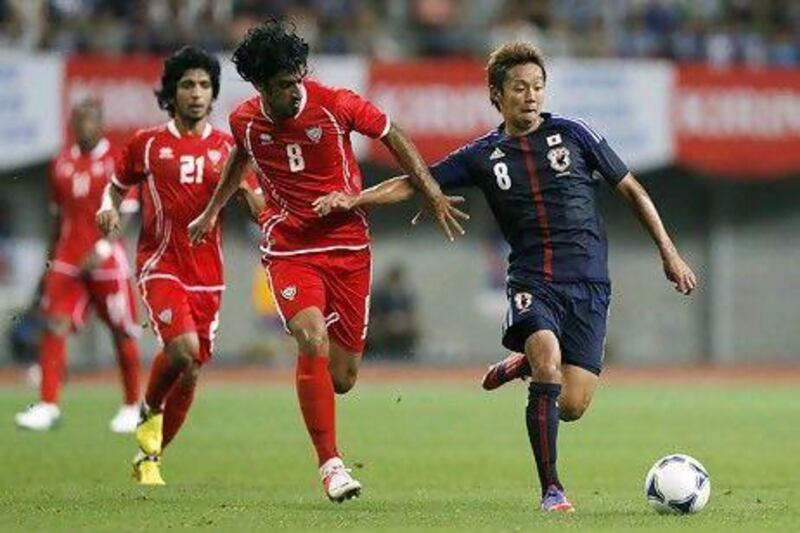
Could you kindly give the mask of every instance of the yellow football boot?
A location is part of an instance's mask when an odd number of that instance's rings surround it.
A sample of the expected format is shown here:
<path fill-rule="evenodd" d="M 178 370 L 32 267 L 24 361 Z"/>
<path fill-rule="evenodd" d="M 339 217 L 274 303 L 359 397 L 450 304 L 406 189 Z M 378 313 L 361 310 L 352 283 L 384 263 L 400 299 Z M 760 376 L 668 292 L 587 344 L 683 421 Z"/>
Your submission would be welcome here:
<path fill-rule="evenodd" d="M 135 432 L 136 439 L 139 447 L 145 455 L 160 457 L 162 448 L 163 426 L 163 414 L 142 409 L 141 418 Z"/>
<path fill-rule="evenodd" d="M 133 478 L 141 485 L 159 486 L 165 484 L 160 472 L 160 461 L 159 457 L 146 455 L 140 451 L 134 458 L 132 463 L 133 469 Z"/>

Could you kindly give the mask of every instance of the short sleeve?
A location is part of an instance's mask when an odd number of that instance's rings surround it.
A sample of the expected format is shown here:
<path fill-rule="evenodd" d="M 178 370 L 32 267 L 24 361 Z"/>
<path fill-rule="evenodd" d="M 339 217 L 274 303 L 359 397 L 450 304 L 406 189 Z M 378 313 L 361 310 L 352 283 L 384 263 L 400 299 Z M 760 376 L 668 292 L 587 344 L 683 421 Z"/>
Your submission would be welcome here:
<path fill-rule="evenodd" d="M 128 189 L 136 185 L 144 180 L 149 172 L 149 149 L 152 142 L 153 136 L 146 138 L 143 133 L 137 132 L 131 140 L 120 153 L 115 163 L 115 171 L 111 178 L 113 184 L 123 189 Z"/>
<path fill-rule="evenodd" d="M 338 89 L 336 96 L 336 105 L 339 116 L 344 120 L 345 125 L 349 130 L 356 131 L 375 140 L 387 135 L 391 124 L 388 115 L 371 102 L 349 89 Z"/>
<path fill-rule="evenodd" d="M 245 133 L 245 129 L 237 109 L 229 115 L 229 123 L 231 134 L 237 150 L 243 151 L 244 153 L 248 153 L 246 148 Z"/>
<path fill-rule="evenodd" d="M 587 150 L 587 160 L 592 171 L 597 171 L 610 185 L 615 186 L 628 174 L 629 170 L 627 166 L 609 145 L 606 139 L 597 133 L 587 125 L 581 121 L 576 122 L 579 135 L 583 141 L 584 148 Z"/>
<path fill-rule="evenodd" d="M 469 156 L 470 150 L 467 145 L 456 150 L 442 160 L 433 165 L 430 170 L 433 177 L 443 189 L 451 189 L 470 186 L 473 185 L 469 162 Z"/>

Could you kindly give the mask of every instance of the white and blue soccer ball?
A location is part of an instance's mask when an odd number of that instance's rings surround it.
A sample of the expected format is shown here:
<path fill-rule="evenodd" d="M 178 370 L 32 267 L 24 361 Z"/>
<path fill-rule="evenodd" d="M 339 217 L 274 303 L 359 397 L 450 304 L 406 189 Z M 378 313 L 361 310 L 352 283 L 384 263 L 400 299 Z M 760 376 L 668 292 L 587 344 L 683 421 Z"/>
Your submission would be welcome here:
<path fill-rule="evenodd" d="M 711 483 L 708 472 L 699 461 L 687 455 L 679 454 L 672 454 L 659 459 L 648 472 L 645 482 L 645 491 L 649 504 L 660 514 L 689 514 L 698 512 L 705 507 L 710 497 Z"/>

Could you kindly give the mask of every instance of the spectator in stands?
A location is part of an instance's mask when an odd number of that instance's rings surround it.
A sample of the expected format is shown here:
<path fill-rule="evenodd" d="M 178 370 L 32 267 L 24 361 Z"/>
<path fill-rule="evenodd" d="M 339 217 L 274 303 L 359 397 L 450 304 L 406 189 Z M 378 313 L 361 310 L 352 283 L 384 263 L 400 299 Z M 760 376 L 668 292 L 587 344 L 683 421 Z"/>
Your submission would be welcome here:
<path fill-rule="evenodd" d="M 402 264 L 394 264 L 389 269 L 385 277 L 374 285 L 370 316 L 369 352 L 375 357 L 397 360 L 402 359 L 406 360 L 414 357 L 419 335 L 418 319 L 416 313 L 416 297 L 407 280 L 405 268 Z"/>

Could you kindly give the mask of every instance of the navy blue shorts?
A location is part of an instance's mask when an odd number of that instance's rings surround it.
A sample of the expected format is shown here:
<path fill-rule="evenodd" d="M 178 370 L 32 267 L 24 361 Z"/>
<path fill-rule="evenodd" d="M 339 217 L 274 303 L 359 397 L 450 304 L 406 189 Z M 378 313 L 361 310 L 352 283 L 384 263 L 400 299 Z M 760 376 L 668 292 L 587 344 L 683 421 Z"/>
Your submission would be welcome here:
<path fill-rule="evenodd" d="M 524 354 L 527 337 L 540 330 L 553 330 L 559 341 L 563 363 L 577 366 L 599 375 L 603 364 L 608 311 L 610 300 L 610 285 L 602 282 L 584 282 L 564 283 L 533 281 L 523 285 L 508 285 L 507 290 L 509 307 L 503 327 L 502 344 L 510 350 Z"/>

